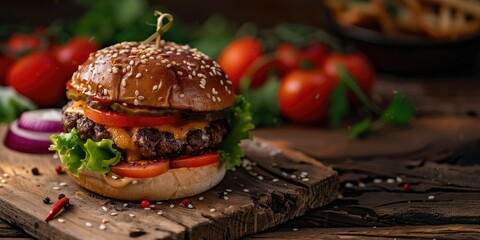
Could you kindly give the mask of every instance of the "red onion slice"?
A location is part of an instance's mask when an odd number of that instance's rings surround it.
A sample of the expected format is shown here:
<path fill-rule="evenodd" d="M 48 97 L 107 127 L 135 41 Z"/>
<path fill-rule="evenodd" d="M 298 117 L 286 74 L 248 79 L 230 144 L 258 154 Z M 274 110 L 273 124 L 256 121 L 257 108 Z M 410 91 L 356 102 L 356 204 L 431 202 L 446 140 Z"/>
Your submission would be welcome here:
<path fill-rule="evenodd" d="M 49 139 L 52 133 L 44 133 L 34 132 L 22 129 L 18 127 L 18 123 L 19 122 L 15 121 L 11 123 L 4 141 L 5 146 L 13 150 L 29 153 L 48 153 L 49 151 L 48 149 L 51 143 Z"/>
<path fill-rule="evenodd" d="M 60 109 L 40 109 L 42 110 L 37 110 L 25 112 L 21 115 L 18 121 L 18 127 L 22 129 L 37 132 L 58 133 L 63 131 L 63 127 L 61 123 L 61 119 L 62 115 Z"/>

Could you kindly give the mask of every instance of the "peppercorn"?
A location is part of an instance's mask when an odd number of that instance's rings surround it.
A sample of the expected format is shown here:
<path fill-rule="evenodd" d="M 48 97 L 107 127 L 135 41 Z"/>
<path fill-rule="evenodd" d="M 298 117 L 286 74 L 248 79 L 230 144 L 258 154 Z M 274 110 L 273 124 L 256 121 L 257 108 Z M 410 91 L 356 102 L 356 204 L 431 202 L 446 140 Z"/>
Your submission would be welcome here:
<path fill-rule="evenodd" d="M 32 168 L 31 173 L 32 171 L 32 174 L 36 176 L 40 175 L 39 171 L 37 167 L 33 167 L 35 168 Z"/>
<path fill-rule="evenodd" d="M 59 193 L 58 199 L 64 198 L 65 196 L 65 194 L 61 193 L 60 195 Z"/>
<path fill-rule="evenodd" d="M 57 165 L 55 168 L 55 170 L 57 173 L 58 174 L 63 174 L 64 173 L 61 165 Z"/>
<path fill-rule="evenodd" d="M 50 198 L 49 197 L 45 197 L 43 200 L 44 205 L 45 204 L 49 204 L 50 202 Z"/>
<path fill-rule="evenodd" d="M 147 200 L 142 200 L 141 202 L 141 206 L 144 208 L 148 208 L 150 206 L 150 202 Z"/>

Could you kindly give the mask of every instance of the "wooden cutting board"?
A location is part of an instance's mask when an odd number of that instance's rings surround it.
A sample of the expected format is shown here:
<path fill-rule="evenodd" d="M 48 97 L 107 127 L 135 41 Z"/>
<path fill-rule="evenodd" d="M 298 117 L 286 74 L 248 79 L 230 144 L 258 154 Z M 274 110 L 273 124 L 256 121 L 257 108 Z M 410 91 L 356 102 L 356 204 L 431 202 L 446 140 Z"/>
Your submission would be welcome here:
<path fill-rule="evenodd" d="M 53 158 L 51 154 L 36 155 L 19 153 L 8 149 L 0 143 L 0 175 L 1 179 L 0 196 L 0 217 L 40 239 L 128 239 L 132 238 L 151 239 L 232 239 L 255 233 L 302 215 L 310 209 L 325 205 L 337 197 L 339 185 L 337 173 L 315 160 L 297 151 L 276 147 L 262 140 L 247 141 L 242 144 L 250 166 L 241 167 L 227 173 L 225 178 L 219 185 L 205 193 L 190 198 L 193 203 L 193 210 L 180 205 L 181 200 L 157 202 L 152 210 L 144 210 L 138 202 L 126 202 L 105 198 L 87 191 L 77 185 L 66 175 L 58 175 L 55 171 L 55 166 L 59 164 L 59 160 Z M 71 199 L 71 207 L 58 215 L 55 219 L 47 223 L 42 220 L 51 209 L 52 204 L 45 205 L 42 200 L 47 196 L 55 202 L 61 192 Z M 0 126 L 0 138 L 2 142 L 6 131 L 6 126 Z M 39 169 L 40 175 L 35 177 L 30 170 L 35 167 Z M 106 229 L 100 229 L 103 220 Z M 227 192 L 226 199 L 223 192 Z"/>

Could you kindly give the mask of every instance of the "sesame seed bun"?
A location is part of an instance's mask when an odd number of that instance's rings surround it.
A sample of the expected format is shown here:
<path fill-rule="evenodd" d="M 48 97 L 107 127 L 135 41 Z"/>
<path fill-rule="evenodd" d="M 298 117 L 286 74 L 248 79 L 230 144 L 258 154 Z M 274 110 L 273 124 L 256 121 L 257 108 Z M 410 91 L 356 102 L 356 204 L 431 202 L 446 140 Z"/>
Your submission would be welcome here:
<path fill-rule="evenodd" d="M 166 200 L 182 198 L 193 196 L 204 192 L 220 183 L 226 172 L 224 165 L 220 162 L 215 163 L 199 167 L 171 169 L 165 173 L 155 177 L 136 179 L 128 179 L 128 184 L 120 187 L 107 183 L 106 178 L 112 176 L 106 176 L 83 169 L 80 172 L 78 177 L 74 176 L 69 172 L 67 172 L 73 180 L 86 189 L 106 197 L 123 200 L 129 200 L 134 201 L 147 199 L 153 201 Z M 108 180 L 110 181 L 119 182 L 125 179 L 120 178 L 115 180 Z"/>
<path fill-rule="evenodd" d="M 153 43 L 143 45 L 139 42 L 124 42 L 107 47 L 91 54 L 88 60 L 78 68 L 72 77 L 71 86 L 88 97 L 92 97 L 100 100 L 131 104 L 138 106 L 198 111 L 220 111 L 234 104 L 234 95 L 230 81 L 218 63 L 212 60 L 207 56 L 195 49 L 162 40 L 158 49 Z"/>

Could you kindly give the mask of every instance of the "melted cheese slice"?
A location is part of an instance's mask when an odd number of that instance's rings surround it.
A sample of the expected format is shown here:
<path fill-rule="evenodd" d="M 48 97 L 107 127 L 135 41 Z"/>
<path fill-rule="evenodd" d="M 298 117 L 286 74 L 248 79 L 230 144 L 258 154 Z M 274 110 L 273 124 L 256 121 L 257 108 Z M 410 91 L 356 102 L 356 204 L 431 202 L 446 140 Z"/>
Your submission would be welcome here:
<path fill-rule="evenodd" d="M 186 137 L 189 131 L 194 130 L 203 130 L 208 126 L 209 122 L 207 121 L 187 121 L 169 125 L 163 125 L 155 127 L 160 131 L 163 131 L 170 132 L 173 134 L 176 139 L 181 139 Z"/>
<path fill-rule="evenodd" d="M 126 155 L 127 161 L 132 161 L 139 160 L 141 159 L 141 155 L 138 148 L 131 137 L 130 136 L 123 128 L 111 127 L 105 126 L 106 130 L 111 134 L 112 139 L 117 146 L 124 151 Z"/>
<path fill-rule="evenodd" d="M 76 113 L 84 115 L 84 108 L 85 102 L 81 100 L 77 101 L 76 101 L 70 106 L 65 110 L 65 112 L 70 113 Z"/>

